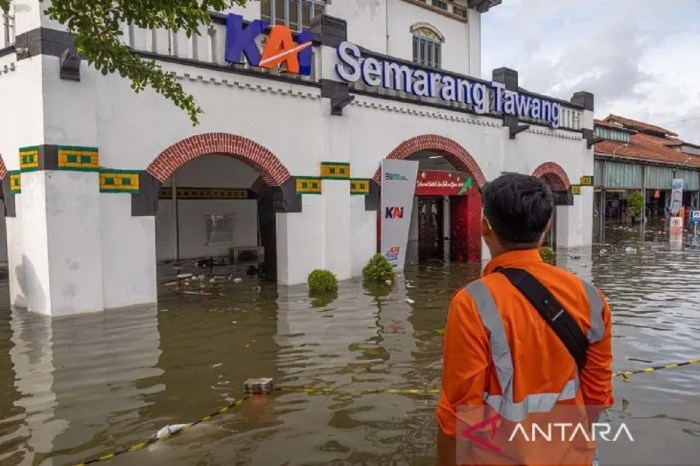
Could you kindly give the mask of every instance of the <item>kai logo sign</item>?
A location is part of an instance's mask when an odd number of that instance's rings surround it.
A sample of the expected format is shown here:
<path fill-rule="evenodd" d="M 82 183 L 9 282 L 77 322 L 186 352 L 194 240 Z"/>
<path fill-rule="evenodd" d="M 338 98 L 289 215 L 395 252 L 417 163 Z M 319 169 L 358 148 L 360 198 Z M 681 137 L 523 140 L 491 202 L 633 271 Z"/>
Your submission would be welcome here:
<path fill-rule="evenodd" d="M 385 210 L 385 218 L 388 219 L 402 219 L 404 216 L 404 207 L 386 207 Z"/>
<path fill-rule="evenodd" d="M 260 20 L 255 20 L 245 25 L 242 16 L 230 13 L 227 17 L 227 26 L 225 50 L 225 60 L 230 63 L 243 63 L 242 56 L 252 66 L 270 69 L 280 67 L 290 73 L 305 75 L 311 75 L 312 53 L 312 33 L 307 31 L 297 33 L 292 31 L 286 25 L 275 25 L 271 27 L 267 22 Z M 258 38 L 263 35 L 268 35 L 267 41 L 261 51 Z"/>

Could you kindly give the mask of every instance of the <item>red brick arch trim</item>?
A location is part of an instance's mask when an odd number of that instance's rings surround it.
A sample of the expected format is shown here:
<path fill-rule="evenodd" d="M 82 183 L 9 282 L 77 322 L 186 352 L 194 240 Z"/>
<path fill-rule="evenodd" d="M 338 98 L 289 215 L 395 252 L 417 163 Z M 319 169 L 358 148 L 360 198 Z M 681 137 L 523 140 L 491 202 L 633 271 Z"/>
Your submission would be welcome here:
<path fill-rule="evenodd" d="M 553 162 L 546 162 L 537 167 L 533 172 L 532 176 L 543 179 L 548 183 L 553 190 L 558 191 L 564 191 L 569 189 L 571 185 L 570 181 L 566 173 L 561 166 Z"/>
<path fill-rule="evenodd" d="M 482 172 L 474 158 L 461 145 L 455 141 L 446 137 L 432 134 L 414 137 L 403 142 L 388 155 L 387 159 L 405 159 L 417 152 L 428 150 L 436 152 L 443 156 L 458 170 L 468 172 L 471 176 L 476 186 L 480 188 L 486 184 L 486 180 Z M 377 183 L 381 183 L 381 167 L 375 173 L 373 178 Z"/>
<path fill-rule="evenodd" d="M 269 186 L 280 186 L 292 176 L 287 169 L 271 151 L 255 142 L 244 137 L 225 133 L 207 133 L 189 137 L 172 145 L 159 154 L 148 167 L 146 171 L 162 183 L 166 181 L 179 167 L 198 157 L 211 154 L 223 154 L 237 158 L 255 169 Z"/>
<path fill-rule="evenodd" d="M 3 159 L 2 158 L 1 153 L 0 156 L 0 179 L 2 179 L 6 176 L 8 171 L 5 164 Z"/>

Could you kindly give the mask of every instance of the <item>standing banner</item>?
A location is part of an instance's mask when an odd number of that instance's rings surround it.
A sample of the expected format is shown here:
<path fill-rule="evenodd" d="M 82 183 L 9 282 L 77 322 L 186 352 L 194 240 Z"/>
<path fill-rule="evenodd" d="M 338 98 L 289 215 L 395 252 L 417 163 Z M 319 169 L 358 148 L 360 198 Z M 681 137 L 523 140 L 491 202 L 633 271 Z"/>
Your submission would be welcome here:
<path fill-rule="evenodd" d="M 671 216 L 674 217 L 678 216 L 680 210 L 682 206 L 683 186 L 683 179 L 672 179 L 672 189 L 670 205 L 669 207 Z"/>
<path fill-rule="evenodd" d="M 682 245 L 683 223 L 683 219 L 681 215 L 683 190 L 683 179 L 672 179 L 672 190 L 669 208 L 670 214 L 671 215 L 669 233 L 669 239 L 672 245 Z"/>
<path fill-rule="evenodd" d="M 381 252 L 396 270 L 403 270 L 407 246 L 419 161 L 401 160 L 382 160 L 382 175 L 381 206 L 380 214 L 381 218 Z"/>

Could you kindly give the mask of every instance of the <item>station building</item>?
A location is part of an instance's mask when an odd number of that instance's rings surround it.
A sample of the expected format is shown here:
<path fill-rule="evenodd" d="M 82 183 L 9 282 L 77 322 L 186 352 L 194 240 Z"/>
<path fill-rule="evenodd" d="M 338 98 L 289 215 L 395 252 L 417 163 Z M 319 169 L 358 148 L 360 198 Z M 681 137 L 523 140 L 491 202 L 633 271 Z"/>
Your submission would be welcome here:
<path fill-rule="evenodd" d="M 281 285 L 304 283 L 311 269 L 328 268 L 341 279 L 355 277 L 378 248 L 383 158 L 419 160 L 419 171 L 411 236 L 427 256 L 443 255 L 458 261 L 488 260 L 479 236 L 481 186 L 505 172 L 533 174 L 549 182 L 557 199 L 555 226 L 548 242 L 559 248 L 591 245 L 593 186 L 580 186 L 594 174 L 593 95 L 584 91 L 568 96 L 543 96 L 520 80 L 516 69 L 481 70 L 481 18 L 501 0 L 294 0 L 254 1 L 227 14 L 212 14 L 213 25 L 190 38 L 181 33 L 124 26 L 124 39 L 137 53 L 170 71 L 204 110 L 197 127 L 166 99 L 148 90 L 138 94 L 119 75 L 101 75 L 76 54 L 70 34 L 42 13 L 49 2 L 14 0 L 0 36 L 0 129 L 0 157 L 12 305 L 53 316 L 157 302 L 158 262 L 196 258 L 228 258 L 234 262 L 253 253 Z"/>
<path fill-rule="evenodd" d="M 612 114 L 602 120 L 595 120 L 595 142 L 594 146 L 595 162 L 594 227 L 597 234 L 602 235 L 606 224 L 631 222 L 641 218 L 634 219 L 628 214 L 627 201 L 631 192 L 638 191 L 644 194 L 644 212 L 647 220 L 668 219 L 671 197 L 672 179 L 683 179 L 682 205 L 688 210 L 700 211 L 700 146 L 681 139 L 675 132 L 657 125 Z"/>

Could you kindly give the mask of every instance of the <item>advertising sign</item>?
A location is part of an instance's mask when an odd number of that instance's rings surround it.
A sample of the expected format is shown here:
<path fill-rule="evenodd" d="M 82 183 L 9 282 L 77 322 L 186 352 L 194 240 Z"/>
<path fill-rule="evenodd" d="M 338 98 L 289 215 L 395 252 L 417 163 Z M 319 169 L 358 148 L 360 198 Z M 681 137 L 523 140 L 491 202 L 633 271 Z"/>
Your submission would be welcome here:
<path fill-rule="evenodd" d="M 683 179 L 673 179 L 672 184 L 672 189 L 670 205 L 670 214 L 673 216 L 677 216 L 682 206 L 683 186 Z"/>
<path fill-rule="evenodd" d="M 381 206 L 381 252 L 396 270 L 403 270 L 407 245 L 418 169 L 418 161 L 402 160 L 382 160 L 382 183 Z"/>
<path fill-rule="evenodd" d="M 473 182 L 467 173 L 436 170 L 420 170 L 417 178 L 415 195 L 422 196 L 443 196 L 464 195 L 469 188 L 473 187 Z"/>

